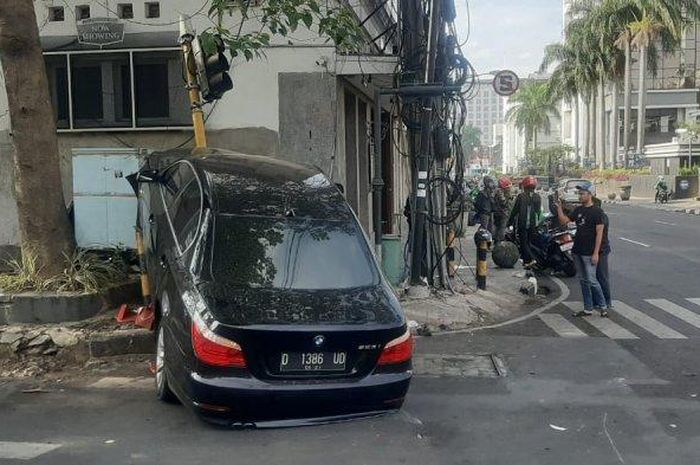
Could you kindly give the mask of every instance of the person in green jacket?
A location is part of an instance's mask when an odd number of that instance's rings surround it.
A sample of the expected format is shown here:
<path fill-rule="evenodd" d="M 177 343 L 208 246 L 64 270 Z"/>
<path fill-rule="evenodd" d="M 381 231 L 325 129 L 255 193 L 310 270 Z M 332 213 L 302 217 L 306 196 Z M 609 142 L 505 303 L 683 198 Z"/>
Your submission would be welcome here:
<path fill-rule="evenodd" d="M 533 176 L 528 176 L 523 179 L 521 186 L 524 190 L 517 196 L 508 221 L 508 226 L 515 226 L 516 234 L 521 255 L 525 268 L 531 268 L 537 264 L 532 253 L 530 246 L 533 235 L 534 236 L 541 212 L 541 197 L 534 192 L 537 186 L 537 179 Z"/>

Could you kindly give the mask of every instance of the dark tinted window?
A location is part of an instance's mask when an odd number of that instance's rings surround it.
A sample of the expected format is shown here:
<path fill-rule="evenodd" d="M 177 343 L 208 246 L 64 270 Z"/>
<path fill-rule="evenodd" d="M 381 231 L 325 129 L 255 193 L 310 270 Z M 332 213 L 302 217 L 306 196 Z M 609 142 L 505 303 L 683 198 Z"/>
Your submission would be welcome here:
<path fill-rule="evenodd" d="M 184 187 L 175 203 L 177 206 L 173 218 L 173 225 L 176 233 L 176 237 L 183 251 L 188 247 L 190 243 L 194 238 L 200 214 L 201 198 L 201 194 L 198 184 L 195 179 L 192 179 L 187 186 Z"/>
<path fill-rule="evenodd" d="M 370 286 L 378 282 L 378 274 L 370 257 L 370 253 L 358 227 L 354 222 L 304 219 L 284 219 L 230 215 L 216 217 L 214 226 L 212 244 L 209 249 L 205 280 L 213 280 L 217 285 L 235 288 L 242 288 L 329 289 L 341 289 Z"/>
<path fill-rule="evenodd" d="M 181 192 L 195 177 L 195 175 L 191 167 L 185 163 L 177 163 L 166 171 L 161 188 L 165 202 L 165 206 L 169 214 L 171 219 L 174 218 Z"/>

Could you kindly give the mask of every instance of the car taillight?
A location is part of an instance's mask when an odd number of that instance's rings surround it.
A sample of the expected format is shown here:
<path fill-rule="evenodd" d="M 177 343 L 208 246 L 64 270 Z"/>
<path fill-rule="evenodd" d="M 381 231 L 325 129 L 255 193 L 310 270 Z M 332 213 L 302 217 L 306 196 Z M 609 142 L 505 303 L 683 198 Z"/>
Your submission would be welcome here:
<path fill-rule="evenodd" d="M 205 364 L 220 367 L 227 367 L 246 368 L 246 361 L 241 347 L 238 343 L 214 334 L 202 321 L 197 318 L 193 318 L 191 334 L 194 352 L 197 358 Z"/>
<path fill-rule="evenodd" d="M 408 329 L 405 334 L 398 338 L 391 341 L 385 346 L 381 355 L 378 361 L 378 365 L 388 365 L 401 363 L 409 361 L 412 357 L 414 346 L 414 340 Z"/>

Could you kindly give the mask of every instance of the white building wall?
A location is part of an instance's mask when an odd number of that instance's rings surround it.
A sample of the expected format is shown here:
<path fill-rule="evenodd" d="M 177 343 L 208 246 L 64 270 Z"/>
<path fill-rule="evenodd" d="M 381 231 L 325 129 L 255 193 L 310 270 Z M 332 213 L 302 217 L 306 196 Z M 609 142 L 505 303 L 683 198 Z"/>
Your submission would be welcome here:
<path fill-rule="evenodd" d="M 505 112 L 505 99 L 497 94 L 493 89 L 491 81 L 484 80 L 477 83 L 478 88 L 473 97 L 466 102 L 466 124 L 478 128 L 481 132 L 481 144 L 485 146 L 491 144 L 494 139 L 494 125 L 503 123 Z"/>

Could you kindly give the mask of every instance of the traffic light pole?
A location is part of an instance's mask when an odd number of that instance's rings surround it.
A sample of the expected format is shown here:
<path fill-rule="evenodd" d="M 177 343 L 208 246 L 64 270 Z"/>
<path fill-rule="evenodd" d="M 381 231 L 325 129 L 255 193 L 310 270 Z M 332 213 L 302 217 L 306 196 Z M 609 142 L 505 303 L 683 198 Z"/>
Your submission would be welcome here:
<path fill-rule="evenodd" d="M 195 146 L 199 148 L 207 147 L 201 96 L 196 73 L 196 67 L 192 50 L 192 44 L 194 40 L 197 40 L 188 21 L 190 20 L 180 16 L 180 36 L 179 41 L 183 54 L 183 61 L 187 79 L 187 87 L 191 106 L 191 110 L 194 130 Z"/>

